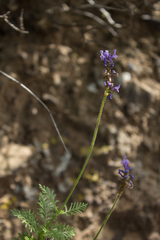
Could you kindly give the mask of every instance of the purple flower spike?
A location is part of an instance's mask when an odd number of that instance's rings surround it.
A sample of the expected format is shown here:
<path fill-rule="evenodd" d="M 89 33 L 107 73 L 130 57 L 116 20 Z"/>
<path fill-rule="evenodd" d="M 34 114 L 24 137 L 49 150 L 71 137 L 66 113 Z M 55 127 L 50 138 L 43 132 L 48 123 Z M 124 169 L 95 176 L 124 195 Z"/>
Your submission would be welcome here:
<path fill-rule="evenodd" d="M 119 85 L 114 87 L 114 85 L 112 81 L 112 76 L 118 75 L 116 74 L 118 73 L 114 70 L 111 69 L 114 67 L 114 63 L 113 58 L 117 58 L 118 56 L 116 54 L 116 49 L 114 49 L 114 51 L 113 55 L 110 54 L 108 50 L 102 51 L 104 50 L 100 50 L 100 59 L 103 63 L 105 68 L 104 73 L 104 78 L 106 81 L 104 82 L 105 88 L 105 95 L 110 97 L 108 98 L 111 99 L 112 99 L 112 91 L 115 90 L 116 90 L 118 93 L 121 85 L 120 83 Z"/>
<path fill-rule="evenodd" d="M 120 194 L 125 190 L 123 189 L 128 188 L 132 189 L 133 188 L 133 184 L 131 180 L 129 179 L 134 179 L 134 175 L 132 174 L 130 174 L 130 169 L 131 171 L 132 167 L 129 167 L 129 159 L 128 161 L 127 156 L 125 156 L 122 161 L 121 163 L 123 164 L 124 168 L 124 170 L 119 169 L 118 174 L 121 176 L 122 182 L 119 193 Z"/>
<path fill-rule="evenodd" d="M 105 69 L 106 67 L 108 72 L 110 69 L 111 71 L 112 66 L 113 68 L 114 66 L 113 58 L 117 58 L 118 56 L 116 54 L 116 49 L 114 49 L 114 53 L 115 54 L 111 55 L 108 50 L 102 51 L 104 50 L 100 50 L 100 55 L 101 53 L 100 58 L 100 60 L 103 61 Z"/>

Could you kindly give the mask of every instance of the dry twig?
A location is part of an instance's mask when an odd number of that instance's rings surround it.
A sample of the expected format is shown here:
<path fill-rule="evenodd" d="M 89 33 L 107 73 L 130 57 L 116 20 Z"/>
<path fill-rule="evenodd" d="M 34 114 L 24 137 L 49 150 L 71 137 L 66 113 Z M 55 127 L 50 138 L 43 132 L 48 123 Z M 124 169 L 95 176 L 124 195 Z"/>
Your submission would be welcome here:
<path fill-rule="evenodd" d="M 0 15 L 0 18 L 3 18 L 5 22 L 15 30 L 25 34 L 28 34 L 29 32 L 24 30 L 23 19 L 23 10 L 21 11 L 20 20 L 20 28 L 17 27 L 8 20 L 8 16 L 10 13 L 10 11 L 9 11 L 6 13 L 2 15 Z"/>

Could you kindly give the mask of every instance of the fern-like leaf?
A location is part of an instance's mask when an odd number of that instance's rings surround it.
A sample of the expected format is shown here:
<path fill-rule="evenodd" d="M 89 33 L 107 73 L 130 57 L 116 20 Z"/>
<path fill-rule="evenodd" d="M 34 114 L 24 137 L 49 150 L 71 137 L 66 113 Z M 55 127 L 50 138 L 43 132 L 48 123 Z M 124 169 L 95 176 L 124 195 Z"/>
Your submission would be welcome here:
<path fill-rule="evenodd" d="M 57 208 L 56 205 L 58 201 L 58 200 L 55 201 L 56 194 L 54 194 L 54 190 L 51 191 L 48 187 L 42 186 L 40 183 L 39 186 L 43 194 L 48 198 L 55 208 Z"/>
<path fill-rule="evenodd" d="M 38 208 L 38 214 L 40 215 L 44 222 L 44 226 L 46 226 L 48 222 L 55 215 L 55 207 L 49 202 L 51 201 L 46 198 L 48 197 L 46 197 L 42 194 L 40 192 L 39 200 L 38 205 L 39 203 L 40 208 Z"/>
<path fill-rule="evenodd" d="M 68 216 L 70 215 L 68 214 L 74 215 L 75 217 L 75 213 L 82 213 L 86 209 L 88 204 L 82 203 L 71 203 L 70 208 L 69 206 L 69 210 L 65 204 L 65 211 L 62 213 Z"/>
<path fill-rule="evenodd" d="M 58 209 L 56 205 L 56 203 L 59 201 L 55 201 L 56 193 L 55 195 L 53 190 L 52 192 L 48 187 L 43 186 L 39 184 L 39 186 L 42 191 L 39 196 L 39 200 L 38 205 L 39 203 L 40 208 L 38 208 L 38 213 L 42 218 L 44 222 L 44 226 L 46 226 L 49 221 L 55 216 Z"/>
<path fill-rule="evenodd" d="M 36 234 L 37 236 L 40 230 L 41 230 L 41 226 L 39 225 L 38 220 L 37 220 L 35 215 L 33 211 L 32 214 L 30 210 L 24 210 L 24 209 L 21 211 L 17 209 L 13 209 L 15 210 L 11 210 L 11 211 L 14 216 L 19 218 L 22 222 L 23 223 L 25 223 L 25 227 L 28 227 L 31 233 L 33 230 Z"/>
<path fill-rule="evenodd" d="M 53 237 L 57 240 L 65 240 L 72 239 L 75 235 L 75 229 L 72 227 L 68 225 L 66 226 L 65 224 L 59 223 L 57 223 L 53 226 L 51 226 L 51 229 L 50 229 L 45 232 L 45 236 L 49 238 Z"/>

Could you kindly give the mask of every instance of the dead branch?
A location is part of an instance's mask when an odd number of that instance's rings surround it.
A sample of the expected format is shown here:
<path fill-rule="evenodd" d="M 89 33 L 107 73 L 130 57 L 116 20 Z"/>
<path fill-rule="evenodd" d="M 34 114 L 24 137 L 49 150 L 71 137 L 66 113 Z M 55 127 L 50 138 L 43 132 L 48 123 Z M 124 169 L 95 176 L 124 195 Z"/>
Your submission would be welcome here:
<path fill-rule="evenodd" d="M 20 28 L 17 27 L 9 21 L 8 16 L 10 13 L 10 11 L 9 11 L 6 13 L 2 15 L 0 15 L 0 18 L 3 18 L 6 23 L 15 30 L 22 33 L 27 34 L 30 32 L 24 30 L 23 19 L 23 12 L 24 12 L 22 9 L 21 14 L 19 20 L 20 18 Z"/>

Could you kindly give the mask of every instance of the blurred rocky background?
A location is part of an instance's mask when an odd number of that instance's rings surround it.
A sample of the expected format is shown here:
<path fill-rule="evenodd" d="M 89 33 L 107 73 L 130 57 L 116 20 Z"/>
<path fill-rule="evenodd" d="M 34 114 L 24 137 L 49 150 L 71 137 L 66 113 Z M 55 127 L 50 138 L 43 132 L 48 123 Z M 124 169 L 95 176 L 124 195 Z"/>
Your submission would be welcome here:
<path fill-rule="evenodd" d="M 113 100 L 107 99 L 100 126 L 95 148 L 85 173 L 73 195 L 70 201 L 86 201 L 89 205 L 85 213 L 70 219 L 65 218 L 59 219 L 77 228 L 74 240 L 92 240 L 112 205 L 117 193 L 120 183 L 117 173 L 125 154 L 131 162 L 135 177 L 133 190 L 126 189 L 110 219 L 99 237 L 100 240 L 160 240 L 160 234 L 160 1 L 154 0 L 103 0 L 97 1 L 91 0 L 69 1 L 47 0 L 0 0 L 0 16 L 10 11 L 7 19 L 15 26 L 20 27 L 19 16 L 24 8 L 23 18 L 24 26 L 28 34 L 24 34 L 15 30 L 5 22 L 3 17 L 0 18 L 0 69 L 21 82 L 34 92 L 48 107 L 51 111 L 70 154 L 66 153 L 47 112 L 33 97 L 17 84 L 0 74 L 0 224 L 0 240 L 10 240 L 17 236 L 18 232 L 24 229 L 19 220 L 13 217 L 9 210 L 13 208 L 29 208 L 36 210 L 39 190 L 38 183 L 45 185 L 55 190 L 60 204 L 64 201 L 84 162 L 90 145 L 104 91 L 103 76 L 103 65 L 100 61 L 100 50 L 108 49 L 112 53 L 116 48 L 118 57 L 115 61 L 115 69 L 119 75 L 115 80 L 115 84 L 121 83 L 120 93 L 113 92 Z"/>

